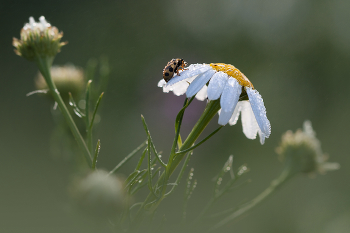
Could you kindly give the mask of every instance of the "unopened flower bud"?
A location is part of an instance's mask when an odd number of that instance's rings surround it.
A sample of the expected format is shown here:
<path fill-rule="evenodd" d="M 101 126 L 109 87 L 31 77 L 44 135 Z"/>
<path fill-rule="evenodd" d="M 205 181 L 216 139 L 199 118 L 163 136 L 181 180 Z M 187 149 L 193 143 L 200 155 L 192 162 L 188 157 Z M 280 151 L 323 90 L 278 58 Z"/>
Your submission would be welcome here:
<path fill-rule="evenodd" d="M 84 74 L 83 69 L 75 66 L 71 64 L 63 66 L 51 66 L 51 77 L 61 95 L 64 101 L 68 101 L 69 97 L 68 93 L 71 93 L 75 99 L 80 97 L 85 87 Z M 39 72 L 35 80 L 35 85 L 38 90 L 48 89 L 47 83 L 41 73 Z"/>
<path fill-rule="evenodd" d="M 53 57 L 59 52 L 61 47 L 67 43 L 65 42 L 59 42 L 63 35 L 63 33 L 58 31 L 59 30 L 46 21 L 44 16 L 39 17 L 39 22 L 36 22 L 33 17 L 29 17 L 29 23 L 26 23 L 22 29 L 20 34 L 22 39 L 13 38 L 13 46 L 16 48 L 15 51 L 16 54 L 25 58 L 30 61 L 34 61 L 37 57 Z"/>
<path fill-rule="evenodd" d="M 285 160 L 290 159 L 292 162 L 292 166 L 295 172 L 301 172 L 310 174 L 319 173 L 323 174 L 327 171 L 336 170 L 340 167 L 338 163 L 333 163 L 325 162 L 328 160 L 328 156 L 324 154 L 321 149 L 320 141 L 316 138 L 316 134 L 313 130 L 312 126 L 310 121 L 305 121 L 303 126 L 303 130 L 299 129 L 294 133 L 292 131 L 288 131 L 282 136 L 282 140 L 280 146 L 276 150 L 279 155 Z"/>
<path fill-rule="evenodd" d="M 88 174 L 86 177 L 75 180 L 72 185 L 70 192 L 71 195 L 76 204 L 85 212 L 89 213 L 95 216 L 104 217 L 110 217 L 122 212 L 126 195 L 124 191 L 123 181 L 118 177 L 114 175 L 109 175 L 109 173 L 105 171 L 101 170 L 97 170 Z"/>

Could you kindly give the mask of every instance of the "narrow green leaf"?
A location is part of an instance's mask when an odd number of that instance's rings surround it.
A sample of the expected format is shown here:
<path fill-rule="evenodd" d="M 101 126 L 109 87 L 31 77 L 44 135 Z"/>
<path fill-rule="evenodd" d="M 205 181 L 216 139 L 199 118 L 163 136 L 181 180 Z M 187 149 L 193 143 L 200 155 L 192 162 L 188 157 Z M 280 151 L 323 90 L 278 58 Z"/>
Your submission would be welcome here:
<path fill-rule="evenodd" d="M 133 195 L 143 187 L 146 185 L 147 185 L 148 182 L 146 182 L 146 179 L 145 179 L 147 175 L 147 173 L 146 173 L 138 180 L 142 182 L 138 182 L 138 183 L 130 193 L 130 195 Z M 159 167 L 153 172 L 156 173 L 159 171 L 160 171 L 161 168 Z M 155 177 L 156 176 L 153 176 L 153 180 Z"/>
<path fill-rule="evenodd" d="M 96 169 L 96 165 L 98 156 L 100 151 L 100 139 L 98 139 L 96 147 L 94 156 L 92 165 L 92 169 Z"/>
<path fill-rule="evenodd" d="M 143 152 L 135 169 L 135 170 L 139 170 L 141 166 L 147 152 L 148 147 L 146 147 Z"/>
<path fill-rule="evenodd" d="M 147 169 L 144 169 L 140 171 L 136 176 L 132 178 L 126 186 L 126 187 L 130 187 L 129 190 L 130 192 L 130 190 L 134 184 L 138 183 L 139 180 L 143 178 L 141 177 L 144 177 L 144 175 L 147 175 Z"/>
<path fill-rule="evenodd" d="M 162 166 L 164 167 L 168 166 L 161 160 L 161 157 L 157 152 L 153 142 L 152 138 L 150 134 L 150 130 L 149 132 L 148 127 L 146 123 L 145 119 L 142 114 L 141 116 L 142 122 L 147 135 L 149 139 L 150 146 L 151 146 L 156 158 L 157 158 L 157 159 Z"/>
<path fill-rule="evenodd" d="M 189 152 L 184 163 L 176 180 L 175 184 L 177 184 L 172 187 L 172 189 L 164 196 L 168 196 L 169 195 L 175 190 L 176 186 L 178 186 L 183 175 L 185 170 L 186 170 L 188 164 L 191 157 L 193 153 L 192 151 L 190 152 Z"/>
<path fill-rule="evenodd" d="M 145 141 L 134 150 L 123 159 L 112 171 L 111 170 L 109 174 L 111 174 L 115 172 L 119 169 L 139 151 L 141 150 L 143 146 L 145 146 L 147 141 Z"/>
<path fill-rule="evenodd" d="M 125 183 L 126 184 L 128 184 L 125 186 L 128 186 L 129 182 L 136 177 L 136 174 L 137 176 L 140 172 L 141 171 L 137 170 L 133 172 L 126 178 Z"/>
<path fill-rule="evenodd" d="M 175 154 L 176 145 L 182 145 L 182 141 L 180 135 L 180 130 L 183 118 L 184 113 L 186 109 L 190 104 L 193 100 L 195 96 L 194 96 L 189 100 L 187 97 L 184 103 L 183 107 L 179 112 L 177 115 L 175 122 L 175 136 L 171 151 L 171 154 Z M 179 139 L 180 137 L 180 141 Z"/>
<path fill-rule="evenodd" d="M 102 92 L 97 101 L 95 106 L 94 111 L 92 115 L 90 124 L 89 129 L 91 132 L 92 130 L 96 114 L 102 98 L 104 94 L 104 92 Z"/>
<path fill-rule="evenodd" d="M 70 92 L 69 95 L 69 105 L 73 107 L 73 110 L 76 115 L 80 118 L 84 118 L 85 116 L 85 114 L 79 109 L 74 100 Z"/>
<path fill-rule="evenodd" d="M 158 199 L 158 197 L 154 191 L 152 183 L 152 173 L 151 156 L 150 148 L 151 140 L 149 136 L 148 143 L 148 187 L 152 194 Z"/>

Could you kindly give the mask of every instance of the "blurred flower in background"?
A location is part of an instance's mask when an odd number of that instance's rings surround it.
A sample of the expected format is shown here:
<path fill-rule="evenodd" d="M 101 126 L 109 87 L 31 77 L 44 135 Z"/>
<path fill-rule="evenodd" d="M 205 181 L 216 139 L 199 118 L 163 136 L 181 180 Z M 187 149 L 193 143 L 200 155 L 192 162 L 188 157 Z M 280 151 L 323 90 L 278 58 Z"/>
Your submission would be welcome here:
<path fill-rule="evenodd" d="M 73 64 L 67 64 L 63 66 L 51 66 L 51 75 L 52 79 L 61 95 L 64 101 L 67 102 L 69 98 L 69 93 L 71 93 L 74 99 L 81 97 L 82 93 L 85 88 L 85 83 L 84 72 L 82 68 L 74 66 Z M 47 83 L 44 78 L 39 71 L 35 81 L 35 85 L 38 90 L 44 90 L 48 89 Z"/>
<path fill-rule="evenodd" d="M 306 173 L 312 175 L 317 173 L 324 174 L 328 171 L 336 170 L 340 168 L 340 165 L 337 163 L 333 163 L 327 162 L 328 156 L 322 152 L 321 147 L 320 141 L 316 138 L 316 134 L 313 129 L 310 121 L 305 121 L 303 125 L 303 130 L 299 129 L 294 133 L 292 131 L 288 131 L 282 136 L 282 140 L 280 146 L 276 150 L 283 160 L 291 159 L 293 161 L 294 169 L 300 172 Z"/>
<path fill-rule="evenodd" d="M 110 217 L 122 212 L 123 208 L 124 202 L 126 198 L 126 194 L 124 190 L 123 180 L 117 176 L 112 174 L 110 176 L 107 171 L 101 170 L 97 170 L 88 174 L 84 177 L 80 177 L 75 179 L 72 183 L 69 190 L 70 195 L 75 204 L 83 211 L 93 215 L 96 217 Z"/>

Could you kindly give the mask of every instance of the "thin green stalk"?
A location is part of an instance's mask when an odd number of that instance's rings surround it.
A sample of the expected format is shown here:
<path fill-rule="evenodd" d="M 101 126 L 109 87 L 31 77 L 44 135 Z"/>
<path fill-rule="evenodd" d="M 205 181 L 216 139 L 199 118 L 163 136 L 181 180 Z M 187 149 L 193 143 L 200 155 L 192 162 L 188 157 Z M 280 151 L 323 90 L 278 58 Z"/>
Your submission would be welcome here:
<path fill-rule="evenodd" d="M 153 188 L 152 181 L 152 171 L 151 158 L 151 154 L 150 147 L 151 141 L 149 137 L 148 139 L 148 151 L 147 149 L 148 157 L 148 170 L 147 168 L 148 174 L 148 185 L 149 189 L 154 196 L 158 199 L 158 197 Z"/>
<path fill-rule="evenodd" d="M 175 125 L 175 136 L 171 151 L 171 154 L 174 155 L 175 153 L 176 145 L 178 144 L 180 136 L 180 130 L 183 118 L 184 113 L 186 109 L 191 103 L 193 101 L 194 97 L 193 97 L 190 99 L 186 98 L 185 102 L 184 103 L 183 107 L 179 112 L 176 118 Z M 182 141 L 181 144 L 182 146 Z"/>
<path fill-rule="evenodd" d="M 193 150 L 199 146 L 210 138 L 220 130 L 223 126 L 221 126 L 218 128 L 205 138 L 195 145 L 187 149 L 182 151 L 176 152 L 176 154 L 180 154 L 185 153 L 189 151 Z"/>
<path fill-rule="evenodd" d="M 119 170 L 121 166 L 134 156 L 135 154 L 143 148 L 143 146 L 145 146 L 147 142 L 147 140 L 145 141 L 129 154 L 112 170 L 111 170 L 109 174 L 112 174 Z"/>
<path fill-rule="evenodd" d="M 193 152 L 189 152 L 185 161 L 177 178 L 175 184 L 169 192 L 164 195 L 167 196 L 171 194 L 173 192 L 180 182 L 180 181 L 187 166 L 192 154 L 193 154 Z"/>
<path fill-rule="evenodd" d="M 216 114 L 220 108 L 220 100 L 216 100 L 214 101 L 210 101 L 207 105 L 203 113 L 200 118 L 195 125 L 185 141 L 179 149 L 179 151 L 184 151 L 191 147 L 198 138 L 205 128 Z M 176 157 L 168 163 L 169 168 L 168 172 L 164 171 L 158 180 L 157 185 L 166 185 L 171 175 L 175 170 L 182 160 L 186 153 L 176 154 Z M 139 221 L 142 216 L 142 211 L 145 206 L 150 206 L 148 210 L 152 211 L 155 210 L 163 199 L 165 194 L 165 188 L 162 192 L 161 197 L 157 200 L 154 199 L 153 194 L 150 193 L 145 200 L 139 210 L 135 218 L 135 221 Z M 171 166 L 169 165 L 171 161 Z"/>
<path fill-rule="evenodd" d="M 82 151 L 89 166 L 91 169 L 92 163 L 92 157 L 88 148 L 76 125 L 71 116 L 54 83 L 51 77 L 50 69 L 53 61 L 53 57 L 49 58 L 45 57 L 37 57 L 37 58 L 36 62 L 40 71 L 45 79 L 49 89 L 52 95 L 68 124 L 72 132 L 74 137 L 78 143 L 79 147 Z"/>
<path fill-rule="evenodd" d="M 247 203 L 243 205 L 236 211 L 231 214 L 225 218 L 208 230 L 208 232 L 212 232 L 223 226 L 228 223 L 245 213 L 264 201 L 265 200 L 280 187 L 288 180 L 296 174 L 291 172 L 291 164 L 290 162 L 286 164 L 285 169 L 284 169 L 279 177 L 271 182 L 271 185 L 256 197 Z"/>
<path fill-rule="evenodd" d="M 203 131 L 209 123 L 211 120 L 216 114 L 220 108 L 220 100 L 216 100 L 214 101 L 210 101 L 207 105 L 203 113 L 184 142 L 179 150 L 180 151 L 184 151 L 190 148 L 198 138 Z M 171 169 L 170 167 L 170 175 L 172 174 L 185 155 L 187 153 L 180 153 L 175 156 Z"/>
<path fill-rule="evenodd" d="M 86 104 L 86 126 L 88 147 L 91 149 L 92 149 L 92 131 L 96 114 L 100 103 L 104 93 L 102 93 L 98 99 L 94 109 L 93 113 L 91 117 L 91 120 L 88 119 L 90 119 L 89 104 Z M 91 87 L 90 87 L 91 82 L 88 82 L 88 88 L 86 89 L 90 90 L 86 92 L 89 92 L 90 92 Z M 86 102 L 89 101 L 89 94 L 87 93 L 86 96 Z"/>
<path fill-rule="evenodd" d="M 142 122 L 147 135 L 149 139 L 149 142 L 150 146 L 152 149 L 154 153 L 156 158 L 163 167 L 166 167 L 167 166 L 161 159 L 158 153 L 157 152 L 153 142 L 152 138 L 148 129 L 148 127 L 144 117 L 143 116 L 142 114 L 141 116 Z"/>
<path fill-rule="evenodd" d="M 97 101 L 95 106 L 94 111 L 91 118 L 90 124 L 88 129 L 91 133 L 92 131 L 92 130 L 94 123 L 95 118 L 97 111 L 98 108 L 102 98 L 104 94 L 104 92 L 102 92 Z"/>
<path fill-rule="evenodd" d="M 90 120 L 90 98 L 91 84 L 92 80 L 89 80 L 86 87 L 85 102 L 85 120 L 86 124 L 87 142 L 87 146 L 90 151 L 91 154 L 92 152 L 92 134 L 93 133 L 89 132 Z"/>
<path fill-rule="evenodd" d="M 96 169 L 96 165 L 98 156 L 99 155 L 100 147 L 100 140 L 98 140 L 97 143 L 94 156 L 92 165 L 92 169 Z"/>

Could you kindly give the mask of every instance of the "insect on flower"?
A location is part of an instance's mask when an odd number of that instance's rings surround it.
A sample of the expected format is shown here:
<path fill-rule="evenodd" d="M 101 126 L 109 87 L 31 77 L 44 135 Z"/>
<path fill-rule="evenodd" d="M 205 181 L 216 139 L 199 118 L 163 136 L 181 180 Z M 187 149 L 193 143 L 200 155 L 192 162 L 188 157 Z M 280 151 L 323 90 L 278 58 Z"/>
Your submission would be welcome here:
<path fill-rule="evenodd" d="M 187 99 L 196 96 L 197 99 L 202 101 L 207 99 L 210 101 L 220 99 L 220 107 L 218 124 L 223 126 L 227 124 L 235 125 L 240 114 L 244 133 L 248 139 L 255 139 L 257 134 L 259 135 L 261 144 L 264 144 L 265 138 L 269 138 L 271 131 L 271 126 L 266 114 L 266 109 L 262 98 L 260 94 L 246 76 L 233 65 L 222 63 L 214 63 L 206 64 L 202 64 L 192 64 L 188 66 L 186 70 L 180 72 L 180 75 L 176 75 L 167 81 L 162 79 L 158 82 L 158 86 L 163 88 L 163 92 L 167 92 L 171 91 L 178 96 L 186 93 Z"/>
<path fill-rule="evenodd" d="M 173 77 L 175 72 L 176 72 L 177 75 L 181 75 L 179 73 L 180 70 L 185 70 L 184 67 L 188 64 L 183 59 L 177 58 L 178 59 L 173 59 L 167 63 L 167 64 L 163 70 L 163 78 L 167 83 Z"/>

